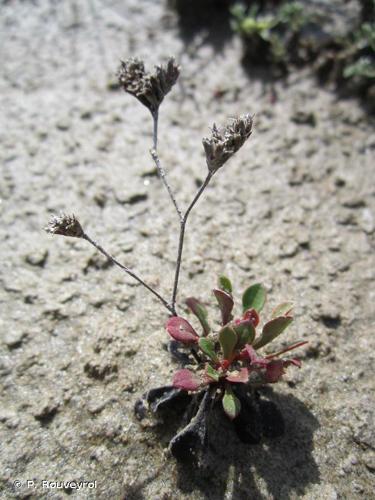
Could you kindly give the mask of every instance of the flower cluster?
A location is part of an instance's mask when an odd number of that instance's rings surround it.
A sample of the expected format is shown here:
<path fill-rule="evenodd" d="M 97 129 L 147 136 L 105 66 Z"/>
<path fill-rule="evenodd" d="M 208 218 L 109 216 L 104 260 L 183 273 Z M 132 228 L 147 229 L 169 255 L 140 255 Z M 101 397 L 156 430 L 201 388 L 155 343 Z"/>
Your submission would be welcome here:
<path fill-rule="evenodd" d="M 161 65 L 155 67 L 154 73 L 147 73 L 143 62 L 135 57 L 122 62 L 118 71 L 118 78 L 120 83 L 124 90 L 134 96 L 153 113 L 157 112 L 160 105 L 164 98 L 169 92 L 179 77 L 180 69 L 176 64 L 174 58 L 169 59 L 165 67 Z"/>
<path fill-rule="evenodd" d="M 281 359 L 280 355 L 307 343 L 303 341 L 295 343 L 277 352 L 262 357 L 256 352 L 268 344 L 282 333 L 293 321 L 292 312 L 293 304 L 289 302 L 282 303 L 273 310 L 269 321 L 264 324 L 261 333 L 257 334 L 256 329 L 260 321 L 259 315 L 266 301 L 266 292 L 262 284 L 255 284 L 246 289 L 242 298 L 243 313 L 240 318 L 234 319 L 232 313 L 234 305 L 231 282 L 225 277 L 220 277 L 219 288 L 213 290 L 221 312 L 221 329 L 216 333 L 212 332 L 207 320 L 207 311 L 204 305 L 193 297 L 186 301 L 189 308 L 198 319 L 202 327 L 201 337 L 186 319 L 176 316 L 170 318 L 165 327 L 173 339 L 194 349 L 201 361 L 195 370 L 181 369 L 174 374 L 173 383 L 174 387 L 190 391 L 197 391 L 215 383 L 222 398 L 223 409 L 230 419 L 235 419 L 241 410 L 241 404 L 235 393 L 235 384 L 246 384 L 253 387 L 279 381 L 289 365 L 301 366 L 299 359 Z"/>
<path fill-rule="evenodd" d="M 214 123 L 212 130 L 211 138 L 204 138 L 202 142 L 205 150 L 207 167 L 210 172 L 214 173 L 223 166 L 226 161 L 235 153 L 239 150 L 252 133 L 253 119 L 248 113 L 235 119 L 228 125 L 219 130 Z"/>
<path fill-rule="evenodd" d="M 58 216 L 53 215 L 47 227 L 45 227 L 46 232 L 56 235 L 61 235 L 69 237 L 73 237 L 82 238 L 84 234 L 82 227 L 75 215 L 70 215 L 62 214 Z"/>

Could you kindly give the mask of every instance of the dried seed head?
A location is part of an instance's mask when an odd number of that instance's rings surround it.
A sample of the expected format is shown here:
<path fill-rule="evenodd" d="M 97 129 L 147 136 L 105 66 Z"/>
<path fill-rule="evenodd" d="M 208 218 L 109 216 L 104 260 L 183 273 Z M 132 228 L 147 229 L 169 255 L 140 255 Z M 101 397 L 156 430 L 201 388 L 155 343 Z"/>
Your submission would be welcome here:
<path fill-rule="evenodd" d="M 211 138 L 204 138 L 202 142 L 205 150 L 207 166 L 210 172 L 214 173 L 235 153 L 239 150 L 244 143 L 250 136 L 252 132 L 253 118 L 248 114 L 235 118 L 229 125 L 219 130 L 214 123 Z"/>
<path fill-rule="evenodd" d="M 53 215 L 47 227 L 45 227 L 46 232 L 56 235 L 64 235 L 64 236 L 81 238 L 85 234 L 79 222 L 74 215 L 68 215 L 62 214 L 58 216 Z"/>
<path fill-rule="evenodd" d="M 140 59 L 132 58 L 126 61 L 122 61 L 118 73 L 119 82 L 125 91 L 133 95 L 153 113 L 157 111 L 164 98 L 168 93 L 176 82 L 178 78 L 180 71 L 173 58 L 170 58 L 165 66 L 156 66 L 154 73 L 148 73 L 145 71 L 144 64 Z"/>

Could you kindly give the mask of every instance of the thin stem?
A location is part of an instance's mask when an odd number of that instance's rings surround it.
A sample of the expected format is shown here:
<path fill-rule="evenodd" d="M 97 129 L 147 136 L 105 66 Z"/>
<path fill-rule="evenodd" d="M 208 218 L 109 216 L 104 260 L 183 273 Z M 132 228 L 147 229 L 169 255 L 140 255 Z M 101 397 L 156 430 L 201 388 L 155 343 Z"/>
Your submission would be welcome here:
<path fill-rule="evenodd" d="M 183 217 L 182 213 L 175 198 L 174 194 L 170 186 L 166 176 L 166 173 L 162 166 L 159 158 L 157 154 L 156 149 L 154 149 L 150 151 L 152 157 L 154 161 L 160 177 L 168 192 L 170 198 L 175 208 L 180 220 L 181 221 Z"/>
<path fill-rule="evenodd" d="M 189 206 L 181 220 L 180 225 L 180 231 L 178 249 L 174 282 L 171 304 L 173 309 L 175 310 L 176 299 L 181 265 L 183 248 L 185 232 L 186 224 L 190 213 L 212 178 L 213 173 L 209 172 L 205 180 L 199 189 Z"/>
<path fill-rule="evenodd" d="M 153 118 L 153 148 L 156 152 L 157 148 L 158 136 L 158 110 L 153 113 L 151 113 Z"/>
<path fill-rule="evenodd" d="M 181 210 L 180 210 L 173 192 L 170 186 L 167 178 L 166 173 L 162 166 L 159 158 L 157 153 L 158 133 L 158 110 L 151 113 L 153 120 L 153 148 L 150 152 L 153 159 L 155 163 L 159 176 L 167 190 L 170 198 L 175 208 L 180 220 L 182 219 L 182 214 Z"/>
<path fill-rule="evenodd" d="M 168 303 L 161 295 L 145 282 L 131 270 L 119 262 L 106 251 L 103 247 L 93 240 L 85 233 L 81 236 L 92 245 L 100 252 L 107 257 L 110 261 L 118 266 L 142 285 L 148 290 L 155 296 L 156 296 L 161 303 L 165 306 L 172 315 L 176 315 L 174 306 L 169 305 Z"/>

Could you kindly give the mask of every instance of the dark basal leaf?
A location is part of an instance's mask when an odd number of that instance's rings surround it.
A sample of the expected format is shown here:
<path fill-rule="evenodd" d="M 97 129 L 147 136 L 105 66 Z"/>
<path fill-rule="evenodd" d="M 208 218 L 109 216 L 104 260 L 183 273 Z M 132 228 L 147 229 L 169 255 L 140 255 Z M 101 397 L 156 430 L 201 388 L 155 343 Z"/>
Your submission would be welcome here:
<path fill-rule="evenodd" d="M 256 339 L 252 346 L 256 349 L 258 349 L 264 346 L 273 340 L 278 336 L 290 325 L 294 318 L 290 317 L 281 316 L 273 319 L 264 325 L 262 333 L 260 337 Z"/>
<path fill-rule="evenodd" d="M 266 291 L 262 284 L 258 283 L 253 285 L 246 289 L 244 293 L 242 298 L 243 310 L 244 312 L 249 309 L 253 308 L 259 313 L 263 309 L 266 299 Z"/>
<path fill-rule="evenodd" d="M 181 430 L 170 442 L 169 449 L 175 458 L 182 461 L 191 460 L 201 448 L 202 452 L 207 446 L 208 439 L 207 432 L 207 421 L 209 414 L 211 403 L 216 391 L 216 388 L 210 388 L 205 393 L 199 405 L 199 409 L 188 425 Z"/>
<path fill-rule="evenodd" d="M 214 289 L 213 292 L 217 300 L 222 316 L 222 324 L 225 325 L 233 318 L 231 314 L 234 304 L 233 299 L 230 294 L 219 289 Z"/>

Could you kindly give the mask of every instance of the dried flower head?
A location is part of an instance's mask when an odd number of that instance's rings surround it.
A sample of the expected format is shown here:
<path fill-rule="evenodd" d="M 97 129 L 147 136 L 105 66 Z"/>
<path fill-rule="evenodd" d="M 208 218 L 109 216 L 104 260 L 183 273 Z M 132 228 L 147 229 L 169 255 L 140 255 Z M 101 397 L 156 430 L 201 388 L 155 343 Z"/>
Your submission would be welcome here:
<path fill-rule="evenodd" d="M 244 143 L 250 136 L 252 132 L 253 118 L 248 114 L 235 118 L 229 125 L 219 130 L 214 123 L 211 138 L 204 138 L 202 142 L 205 150 L 207 166 L 210 172 L 214 173 L 235 153 L 239 150 Z"/>
<path fill-rule="evenodd" d="M 144 64 L 140 59 L 132 58 L 122 62 L 118 72 L 119 81 L 125 91 L 133 95 L 153 113 L 157 111 L 164 98 L 168 93 L 176 82 L 178 78 L 180 71 L 173 58 L 170 58 L 165 66 L 155 66 L 155 73 L 146 73 Z"/>
<path fill-rule="evenodd" d="M 68 215 L 62 214 L 59 216 L 53 215 L 48 225 L 45 229 L 48 233 L 56 235 L 61 235 L 71 237 L 81 238 L 85 234 L 77 218 L 73 215 Z"/>

